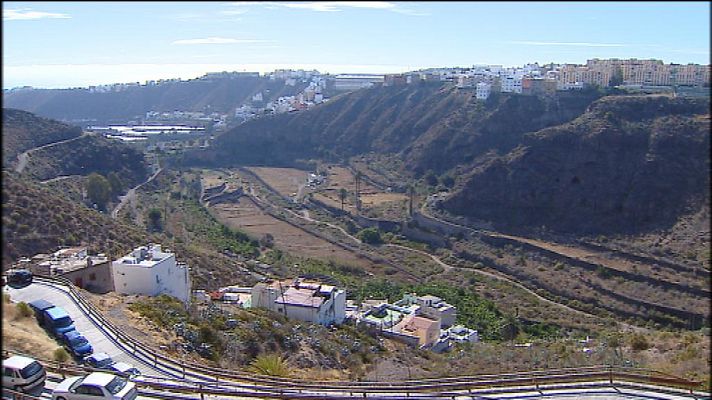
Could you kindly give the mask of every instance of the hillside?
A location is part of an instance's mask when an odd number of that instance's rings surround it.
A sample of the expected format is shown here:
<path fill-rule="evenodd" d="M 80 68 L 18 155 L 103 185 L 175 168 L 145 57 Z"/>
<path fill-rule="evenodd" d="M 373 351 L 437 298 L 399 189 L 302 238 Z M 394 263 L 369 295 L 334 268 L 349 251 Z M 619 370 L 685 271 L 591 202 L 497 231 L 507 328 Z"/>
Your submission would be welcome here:
<path fill-rule="evenodd" d="M 38 184 L 18 178 L 7 172 L 3 172 L 2 209 L 3 265 L 20 257 L 49 252 L 56 250 L 57 246 L 85 243 L 94 251 L 106 253 L 112 256 L 117 256 L 148 240 L 148 235 L 139 229 L 120 223 L 98 212 L 71 201 Z"/>
<path fill-rule="evenodd" d="M 167 112 L 176 110 L 230 113 L 244 103 L 250 102 L 253 95 L 261 91 L 265 102 L 282 96 L 295 94 L 302 90 L 306 84 L 300 82 L 294 86 L 286 86 L 284 80 L 272 80 L 261 77 L 241 77 L 233 78 L 195 79 L 187 81 L 164 82 L 158 85 L 131 86 L 124 90 L 101 93 L 82 88 L 72 89 L 39 89 L 15 91 L 3 94 L 5 105 L 11 107 L 29 111 L 46 117 L 69 121 L 90 120 L 98 123 L 123 122 L 138 117 L 143 117 L 149 111 Z"/>
<path fill-rule="evenodd" d="M 405 159 L 405 171 L 411 171 L 419 175 L 429 170 L 441 173 L 461 164 L 469 164 L 478 156 L 490 151 L 505 152 L 514 147 L 522 134 L 566 122 L 580 115 L 598 95 L 594 92 L 576 93 L 564 93 L 553 99 L 508 95 L 495 95 L 486 103 L 476 100 L 474 91 L 436 84 L 424 84 L 399 87 L 378 87 L 350 93 L 308 112 L 275 116 L 248 122 L 218 137 L 213 152 L 195 153 L 188 160 L 219 165 L 237 164 L 292 165 L 296 160 L 313 158 L 342 159 L 369 152 L 394 153 Z"/>
<path fill-rule="evenodd" d="M 226 282 L 246 282 L 245 273 L 235 268 L 235 260 L 219 252 L 227 247 L 219 247 L 227 242 L 229 246 L 251 246 L 250 242 L 240 234 L 216 225 L 216 221 L 206 221 L 206 212 L 188 215 L 177 210 L 171 215 L 171 221 L 192 218 L 184 223 L 200 234 L 187 237 L 173 236 L 170 232 L 149 234 L 141 225 L 121 219 L 116 220 L 71 200 L 55 190 L 36 182 L 18 178 L 11 173 L 3 172 L 2 208 L 2 244 L 3 268 L 22 257 L 56 251 L 58 247 L 83 244 L 89 247 L 90 253 L 100 252 L 112 257 L 122 256 L 135 247 L 149 242 L 160 243 L 166 248 L 174 250 L 178 259 L 190 265 L 194 287 L 213 290 Z M 213 274 L 220 277 L 221 281 L 212 280 Z M 206 242 L 205 236 L 210 238 L 210 243 Z"/>
<path fill-rule="evenodd" d="M 142 152 L 131 146 L 115 140 L 111 140 L 97 136 L 85 136 L 76 140 L 45 148 L 32 152 L 24 172 L 25 175 L 41 181 L 68 175 L 88 175 L 93 172 L 106 176 L 113 171 L 123 181 L 124 187 L 132 187 L 144 180 L 147 174 L 147 170 Z"/>
<path fill-rule="evenodd" d="M 49 119 L 39 117 L 28 112 L 10 108 L 3 108 L 2 144 L 3 168 L 6 168 L 14 162 L 19 154 L 29 149 L 47 144 L 80 136 L 82 132 L 80 128 Z"/>
<path fill-rule="evenodd" d="M 672 226 L 682 214 L 698 211 L 700 206 L 709 202 L 709 128 L 709 100 L 660 97 L 608 97 L 595 102 L 584 115 L 569 123 L 525 135 L 515 149 L 500 156 L 492 156 L 470 172 L 463 187 L 444 201 L 442 207 L 449 212 L 492 222 L 503 227 L 536 228 L 543 226 L 554 231 L 577 233 L 634 233 L 655 228 Z"/>

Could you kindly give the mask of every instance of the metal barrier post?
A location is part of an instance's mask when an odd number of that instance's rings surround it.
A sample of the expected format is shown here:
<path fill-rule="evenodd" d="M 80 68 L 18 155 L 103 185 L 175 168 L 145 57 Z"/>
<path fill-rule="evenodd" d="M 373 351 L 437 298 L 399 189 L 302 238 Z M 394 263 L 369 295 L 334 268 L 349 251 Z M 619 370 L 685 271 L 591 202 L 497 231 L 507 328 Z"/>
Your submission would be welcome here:
<path fill-rule="evenodd" d="M 613 366 L 611 365 L 609 365 L 609 381 L 612 386 L 613 384 Z"/>

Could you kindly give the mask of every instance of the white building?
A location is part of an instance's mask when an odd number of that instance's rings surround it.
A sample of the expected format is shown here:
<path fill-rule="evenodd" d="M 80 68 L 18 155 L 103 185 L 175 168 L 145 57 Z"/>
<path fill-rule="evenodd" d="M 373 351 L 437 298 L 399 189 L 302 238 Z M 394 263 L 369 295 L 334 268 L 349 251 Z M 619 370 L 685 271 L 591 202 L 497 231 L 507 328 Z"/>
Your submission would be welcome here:
<path fill-rule="evenodd" d="M 112 273 L 116 292 L 123 294 L 139 294 L 153 296 L 165 294 L 175 297 L 187 304 L 191 301 L 191 282 L 187 265 L 176 263 L 175 254 L 161 251 L 161 245 L 150 244 L 146 246 L 142 246 L 135 249 L 128 255 L 117 260 L 112 263 Z"/>
<path fill-rule="evenodd" d="M 251 307 L 260 307 L 284 314 L 286 317 L 324 325 L 341 324 L 345 320 L 346 295 L 344 290 L 316 282 L 306 282 L 296 278 L 293 282 L 285 281 L 276 281 L 269 284 L 259 283 L 252 288 Z"/>
<path fill-rule="evenodd" d="M 521 77 L 509 75 L 510 76 L 505 76 L 501 78 L 501 92 L 506 93 L 515 93 L 522 94 L 522 81 Z"/>
<path fill-rule="evenodd" d="M 456 307 L 444 301 L 440 298 L 432 295 L 418 296 L 414 293 L 404 295 L 403 299 L 395 303 L 397 306 L 406 307 L 415 304 L 421 307 L 417 313 L 439 320 L 442 327 L 449 327 L 455 323 L 457 312 Z"/>
<path fill-rule="evenodd" d="M 337 90 L 359 90 L 358 89 L 371 87 L 376 84 L 383 84 L 385 77 L 384 75 L 370 74 L 342 74 L 336 76 L 334 79 L 334 89 Z"/>
<path fill-rule="evenodd" d="M 491 86 L 489 83 L 483 82 L 479 82 L 476 86 L 476 98 L 480 100 L 485 100 L 489 97 L 491 90 Z"/>
<path fill-rule="evenodd" d="M 442 331 L 448 335 L 448 338 L 452 341 L 458 343 L 474 343 L 479 341 L 478 331 L 467 328 L 461 325 L 456 325 Z"/>

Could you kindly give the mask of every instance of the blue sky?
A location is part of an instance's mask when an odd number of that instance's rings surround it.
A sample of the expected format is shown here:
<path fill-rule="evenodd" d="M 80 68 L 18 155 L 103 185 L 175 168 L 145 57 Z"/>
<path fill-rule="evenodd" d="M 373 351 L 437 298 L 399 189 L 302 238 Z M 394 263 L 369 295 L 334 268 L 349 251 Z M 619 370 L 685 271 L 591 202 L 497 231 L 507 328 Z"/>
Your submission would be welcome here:
<path fill-rule="evenodd" d="M 397 72 L 437 66 L 470 66 L 474 64 L 522 65 L 529 62 L 582 63 L 591 58 L 657 58 L 667 62 L 708 64 L 710 56 L 710 2 L 555 3 L 531 2 L 241 2 L 3 2 L 3 88 L 28 85 L 36 87 L 72 87 L 119 82 L 143 82 L 148 79 L 196 77 L 210 71 L 239 70 L 267 72 L 279 68 L 316 68 L 323 72 Z"/>

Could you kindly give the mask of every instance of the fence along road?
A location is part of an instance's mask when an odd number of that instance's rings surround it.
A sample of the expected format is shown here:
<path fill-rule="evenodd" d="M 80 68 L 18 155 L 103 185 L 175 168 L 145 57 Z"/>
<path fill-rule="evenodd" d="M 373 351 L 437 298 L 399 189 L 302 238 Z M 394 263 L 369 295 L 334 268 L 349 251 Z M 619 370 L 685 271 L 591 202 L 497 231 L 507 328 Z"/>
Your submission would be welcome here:
<path fill-rule="evenodd" d="M 36 283 L 24 289 L 7 289 L 14 300 L 31 301 L 37 298 L 48 298 L 48 289 L 53 288 L 56 297 L 55 304 L 66 307 L 68 312 L 79 321 L 79 316 L 88 320 L 108 339 L 127 355 L 141 362 L 147 371 L 158 381 L 172 376 L 185 384 L 193 383 L 192 390 L 198 390 L 195 384 L 214 387 L 215 394 L 239 393 L 250 398 L 249 393 L 261 392 L 266 397 L 288 396 L 293 398 L 308 396 L 326 397 L 359 396 L 413 396 L 418 393 L 430 398 L 438 393 L 451 395 L 473 393 L 473 390 L 481 391 L 486 388 L 512 386 L 523 386 L 601 381 L 608 381 L 611 386 L 615 382 L 636 382 L 642 384 L 683 388 L 690 391 L 700 388 L 700 382 L 693 382 L 648 370 L 628 368 L 588 367 L 548 371 L 482 376 L 444 378 L 397 382 L 319 382 L 251 375 L 193 364 L 185 364 L 157 353 L 124 333 L 108 321 L 66 280 L 36 277 Z"/>

